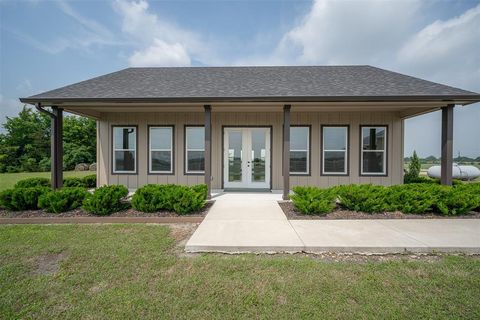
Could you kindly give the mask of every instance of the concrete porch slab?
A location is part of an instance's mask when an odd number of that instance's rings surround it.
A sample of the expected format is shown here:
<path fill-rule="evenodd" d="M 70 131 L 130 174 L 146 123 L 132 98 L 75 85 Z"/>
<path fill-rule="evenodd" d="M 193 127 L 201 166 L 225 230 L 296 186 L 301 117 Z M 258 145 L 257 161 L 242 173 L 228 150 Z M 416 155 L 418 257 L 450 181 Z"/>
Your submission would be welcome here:
<path fill-rule="evenodd" d="M 287 220 L 213 220 L 204 220 L 186 244 L 185 249 L 188 252 L 223 252 L 232 253 L 249 252 L 262 253 L 289 252 L 293 253 L 302 251 L 305 247 Z"/>

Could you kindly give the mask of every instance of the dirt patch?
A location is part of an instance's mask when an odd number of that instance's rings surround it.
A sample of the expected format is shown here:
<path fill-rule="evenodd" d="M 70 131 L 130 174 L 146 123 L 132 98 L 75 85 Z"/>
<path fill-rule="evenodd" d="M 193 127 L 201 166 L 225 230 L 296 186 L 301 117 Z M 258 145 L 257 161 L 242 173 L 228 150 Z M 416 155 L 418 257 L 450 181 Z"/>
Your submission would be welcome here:
<path fill-rule="evenodd" d="M 480 212 L 471 212 L 470 214 L 455 216 L 449 216 L 434 214 L 405 214 L 398 211 L 394 212 L 374 213 L 375 214 L 369 213 L 345 210 L 338 208 L 330 213 L 323 215 L 305 215 L 296 209 L 291 201 L 279 201 L 278 203 L 286 216 L 290 220 L 331 220 L 354 219 L 480 219 Z"/>
<path fill-rule="evenodd" d="M 55 214 L 56 213 L 49 213 L 43 210 L 12 211 L 0 209 L 0 217 L 5 218 L 28 218 L 35 217 L 33 218 L 44 217 L 98 217 L 98 216 L 90 214 L 82 209 L 78 208 L 67 212 Z M 107 217 L 178 217 L 182 216 L 189 217 L 204 217 L 213 205 L 214 201 L 208 201 L 201 210 L 185 215 L 180 215 L 174 212 L 166 211 L 162 211 L 151 213 L 147 213 L 136 210 L 132 208 L 111 214 Z"/>
<path fill-rule="evenodd" d="M 34 268 L 32 272 L 35 275 L 51 275 L 56 274 L 59 270 L 60 266 L 60 262 L 64 260 L 68 256 L 64 251 L 60 253 L 50 253 L 43 255 L 39 256 L 35 259 Z"/>

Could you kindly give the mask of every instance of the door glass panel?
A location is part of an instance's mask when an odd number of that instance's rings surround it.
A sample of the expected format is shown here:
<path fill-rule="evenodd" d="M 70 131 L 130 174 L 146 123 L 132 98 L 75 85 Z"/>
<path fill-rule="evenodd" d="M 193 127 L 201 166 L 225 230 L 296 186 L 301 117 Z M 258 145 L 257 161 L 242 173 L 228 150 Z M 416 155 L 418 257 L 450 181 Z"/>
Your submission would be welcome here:
<path fill-rule="evenodd" d="M 230 131 L 228 134 L 228 182 L 241 182 L 242 180 L 242 131 Z"/>
<path fill-rule="evenodd" d="M 265 174 L 266 152 L 266 137 L 265 130 L 260 130 L 252 129 L 252 148 L 251 152 L 252 156 L 251 163 L 251 167 L 252 171 L 251 176 L 252 182 L 265 182 Z"/>

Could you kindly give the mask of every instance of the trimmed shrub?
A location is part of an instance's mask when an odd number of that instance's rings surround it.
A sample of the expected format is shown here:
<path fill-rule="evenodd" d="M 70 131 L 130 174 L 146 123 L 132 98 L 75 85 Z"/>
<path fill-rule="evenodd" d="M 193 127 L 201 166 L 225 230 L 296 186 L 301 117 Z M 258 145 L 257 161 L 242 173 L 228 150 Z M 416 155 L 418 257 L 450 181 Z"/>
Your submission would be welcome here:
<path fill-rule="evenodd" d="M 93 175 L 88 175 L 82 178 L 85 187 L 90 188 L 94 188 L 96 187 L 96 183 L 97 177 L 96 179 L 96 174 L 91 174 Z"/>
<path fill-rule="evenodd" d="M 293 188 L 294 194 L 290 196 L 290 198 L 297 209 L 301 212 L 308 215 L 315 214 L 325 214 L 331 212 L 336 206 L 335 202 L 336 198 L 336 195 L 333 188 L 329 189 L 323 189 L 312 187 L 297 186 Z"/>
<path fill-rule="evenodd" d="M 54 191 L 52 190 L 48 192 L 41 195 L 38 200 L 38 206 L 48 212 L 58 213 L 63 212 L 69 211 L 77 208 L 81 206 L 84 200 L 88 193 L 83 187 L 66 187 Z"/>
<path fill-rule="evenodd" d="M 14 188 L 22 188 L 41 187 L 50 187 L 51 183 L 50 179 L 46 178 L 42 178 L 37 177 L 33 178 L 29 178 L 18 181 L 14 186 Z"/>
<path fill-rule="evenodd" d="M 179 214 L 185 214 L 199 210 L 204 206 L 207 193 L 206 185 L 198 185 L 192 187 L 172 184 L 162 185 L 149 184 L 138 189 L 132 198 L 132 207 L 143 212 L 155 212 L 163 210 L 174 211 Z"/>
<path fill-rule="evenodd" d="M 406 213 L 411 213 L 422 214 L 430 212 L 434 210 L 434 206 L 437 202 L 442 193 L 442 187 L 438 184 L 412 184 L 392 186 L 388 188 L 386 200 L 388 209 L 393 211 L 396 210 Z"/>
<path fill-rule="evenodd" d="M 360 211 L 371 213 L 376 213 L 388 211 L 390 208 L 387 200 L 388 192 L 387 187 L 376 185 L 367 184 L 363 185 L 347 185 L 335 187 L 341 206 L 349 210 Z"/>
<path fill-rule="evenodd" d="M 480 208 L 480 187 L 476 186 L 471 187 L 467 184 L 463 184 L 452 187 L 443 187 L 443 191 L 441 195 L 435 205 L 437 211 L 445 215 L 458 215 L 465 214 L 475 209 Z"/>
<path fill-rule="evenodd" d="M 192 186 L 191 185 L 192 190 L 199 193 L 203 195 L 203 199 L 206 200 L 208 195 L 208 188 L 206 184 L 200 184 Z"/>
<path fill-rule="evenodd" d="M 82 178 L 74 177 L 63 178 L 63 186 L 66 187 L 81 187 L 86 188 L 85 183 Z"/>
<path fill-rule="evenodd" d="M 439 184 L 439 180 L 430 178 L 428 177 L 420 176 L 416 177 L 412 177 L 408 175 L 405 175 L 404 178 L 404 183 L 407 184 L 417 184 L 421 183 L 432 184 Z"/>
<path fill-rule="evenodd" d="M 93 194 L 88 194 L 83 203 L 83 207 L 87 212 L 98 215 L 108 215 L 112 213 L 120 211 L 128 207 L 128 205 L 123 201 L 128 194 L 128 190 L 125 186 L 119 185 L 110 185 L 108 186 L 103 186 L 95 190 Z"/>
<path fill-rule="evenodd" d="M 41 195 L 52 190 L 46 187 L 36 187 L 7 189 L 0 193 L 0 206 L 12 211 L 29 210 L 38 210 L 38 200 Z"/>

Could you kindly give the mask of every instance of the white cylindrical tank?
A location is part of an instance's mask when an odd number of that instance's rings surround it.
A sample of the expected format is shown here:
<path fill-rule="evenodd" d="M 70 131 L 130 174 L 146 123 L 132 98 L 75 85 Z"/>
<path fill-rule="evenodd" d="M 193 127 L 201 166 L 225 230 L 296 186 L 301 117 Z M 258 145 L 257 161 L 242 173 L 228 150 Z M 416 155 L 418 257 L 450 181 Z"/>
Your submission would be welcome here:
<path fill-rule="evenodd" d="M 468 165 L 459 165 L 454 162 L 452 169 L 452 179 L 468 180 L 472 180 L 480 177 L 480 169 L 474 166 Z M 441 166 L 433 166 L 429 168 L 427 173 L 429 177 L 439 179 L 441 178 Z"/>

